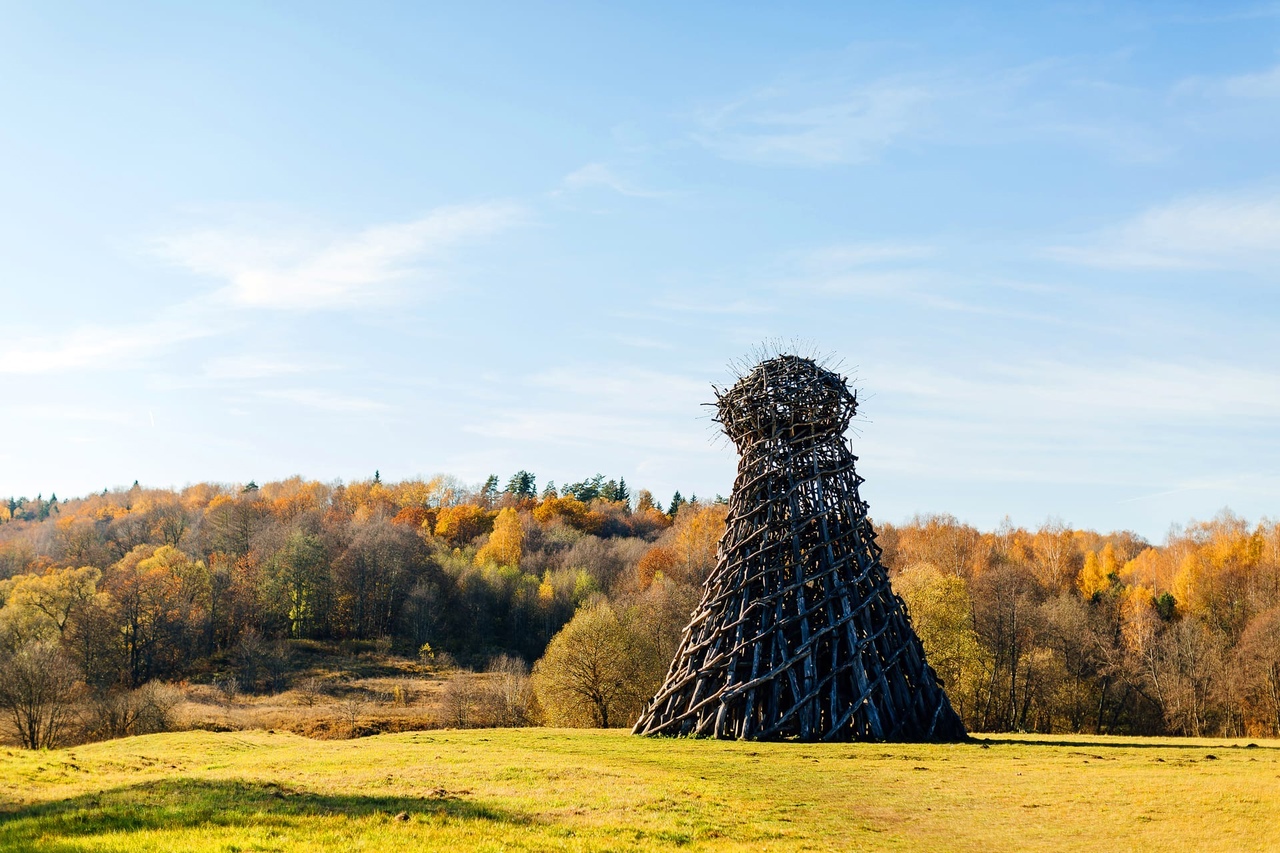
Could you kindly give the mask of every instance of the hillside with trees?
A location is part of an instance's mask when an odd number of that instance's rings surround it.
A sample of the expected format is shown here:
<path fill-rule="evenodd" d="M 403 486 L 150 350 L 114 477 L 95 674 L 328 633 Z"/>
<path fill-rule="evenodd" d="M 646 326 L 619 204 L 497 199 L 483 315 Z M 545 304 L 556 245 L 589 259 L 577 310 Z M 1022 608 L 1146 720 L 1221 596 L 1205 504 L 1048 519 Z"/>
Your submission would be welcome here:
<path fill-rule="evenodd" d="M 86 703 L 112 708 L 113 697 L 143 695 L 169 683 L 226 684 L 250 693 L 307 692 L 291 659 L 310 642 L 366 643 L 390 657 L 465 673 L 483 670 L 511 696 L 532 692 L 517 711 L 484 719 L 601 727 L 628 724 L 660 681 L 715 555 L 726 512 L 723 502 L 673 496 L 664 508 L 647 492 L 599 475 L 558 489 L 523 471 L 470 488 L 452 477 L 328 484 L 298 478 L 260 485 L 199 484 L 177 491 L 131 487 L 71 500 L 14 498 L 0 504 L 0 704 L 14 739 L 33 747 L 94 734 L 72 719 Z M 989 533 L 938 515 L 877 526 L 885 561 L 955 707 L 971 730 L 1209 735 L 1280 735 L 1280 525 L 1223 515 L 1176 531 L 1160 546 L 1125 532 L 1102 534 L 1049 523 L 1034 531 L 1006 525 Z"/>

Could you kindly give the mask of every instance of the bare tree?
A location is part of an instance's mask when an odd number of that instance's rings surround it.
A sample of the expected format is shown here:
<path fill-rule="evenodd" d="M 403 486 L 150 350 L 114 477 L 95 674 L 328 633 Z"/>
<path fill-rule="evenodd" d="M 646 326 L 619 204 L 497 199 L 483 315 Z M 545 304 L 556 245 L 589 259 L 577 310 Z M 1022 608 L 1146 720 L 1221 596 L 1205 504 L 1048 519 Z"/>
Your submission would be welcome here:
<path fill-rule="evenodd" d="M 1042 593 L 1033 575 L 1021 566 L 1006 564 L 994 568 L 977 577 L 971 588 L 975 625 L 980 641 L 990 654 L 990 671 L 978 715 L 984 729 L 1016 730 L 1025 728 L 1038 686 L 1038 657 L 1033 653 L 1039 627 L 1039 603 Z"/>
<path fill-rule="evenodd" d="M 528 725 L 532 722 L 532 707 L 534 703 L 530 684 L 528 667 L 522 659 L 503 654 L 493 659 L 486 670 L 489 676 L 485 692 L 485 702 L 494 725 L 502 727 L 516 727 Z"/>
<path fill-rule="evenodd" d="M 1044 587 L 1053 592 L 1060 592 L 1070 587 L 1075 578 L 1078 567 L 1075 560 L 1072 532 L 1060 519 L 1049 519 L 1036 533 L 1032 541 L 1032 570 Z"/>
<path fill-rule="evenodd" d="M 1218 710 L 1213 702 L 1221 669 L 1223 638 L 1194 617 L 1184 617 L 1156 632 L 1142 651 L 1147 677 L 1151 684 L 1153 696 L 1161 708 L 1166 724 L 1174 733 L 1199 737 L 1211 730 L 1210 723 Z"/>
<path fill-rule="evenodd" d="M 254 630 L 247 630 L 240 637 L 233 651 L 238 664 L 240 685 L 245 692 L 274 691 L 283 687 L 285 673 L 288 666 L 289 649 L 283 642 L 266 640 Z"/>
<path fill-rule="evenodd" d="M 0 652 L 0 711 L 7 715 L 15 728 L 22 746 L 31 749 L 51 748 L 61 740 L 70 724 L 75 704 L 83 687 L 80 674 L 54 642 L 34 641 Z"/>
<path fill-rule="evenodd" d="M 298 696 L 299 703 L 309 707 L 317 705 L 323 692 L 323 682 L 319 677 L 310 676 L 300 680 L 295 684 L 294 689 Z"/>
<path fill-rule="evenodd" d="M 366 700 L 358 693 L 352 692 L 340 701 L 338 706 L 341 717 L 347 725 L 348 736 L 353 738 L 357 736 L 359 719 L 365 708 Z"/>
<path fill-rule="evenodd" d="M 91 736 L 99 738 L 110 738 L 169 731 L 175 728 L 175 710 L 182 700 L 182 694 L 176 687 L 157 681 L 152 681 L 135 690 L 117 689 L 103 692 L 91 702 L 88 729 Z"/>
<path fill-rule="evenodd" d="M 445 684 L 441 696 L 439 710 L 442 724 L 450 727 L 465 728 L 480 725 L 480 714 L 482 710 L 484 697 L 480 682 L 476 674 L 470 671 L 458 670 L 453 673 Z"/>
<path fill-rule="evenodd" d="M 1243 696 L 1245 709 L 1253 726 L 1270 736 L 1280 733 L 1280 608 L 1276 608 L 1255 618 L 1243 635 L 1236 652 L 1236 669 L 1240 692 Z"/>

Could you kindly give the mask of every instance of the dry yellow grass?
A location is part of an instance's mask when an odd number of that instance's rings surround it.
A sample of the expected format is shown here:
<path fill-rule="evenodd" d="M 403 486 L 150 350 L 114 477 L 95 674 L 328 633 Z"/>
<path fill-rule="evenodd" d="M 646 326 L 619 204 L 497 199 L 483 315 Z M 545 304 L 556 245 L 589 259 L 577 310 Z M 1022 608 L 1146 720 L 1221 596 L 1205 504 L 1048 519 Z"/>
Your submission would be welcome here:
<path fill-rule="evenodd" d="M 257 729 L 286 731 L 314 738 L 331 739 L 385 732 L 401 732 L 438 727 L 442 720 L 438 701 L 444 683 L 440 678 L 360 678 L 340 685 L 330 685 L 322 692 L 309 694 L 296 689 L 269 695 L 241 695 L 229 700 L 207 686 L 188 687 L 183 691 L 184 700 L 175 710 L 175 728 L 217 731 L 232 731 Z"/>
<path fill-rule="evenodd" d="M 1031 736 L 995 737 L 963 745 L 824 745 L 640 739 L 620 732 L 527 729 L 417 732 L 342 741 L 313 741 L 282 732 L 190 732 L 133 738 L 44 753 L 0 751 L 0 849 L 68 851 L 258 851 L 433 849 L 524 850 L 662 850 L 677 847 L 700 850 L 1163 850 L 1227 851 L 1280 849 L 1280 742 Z"/>

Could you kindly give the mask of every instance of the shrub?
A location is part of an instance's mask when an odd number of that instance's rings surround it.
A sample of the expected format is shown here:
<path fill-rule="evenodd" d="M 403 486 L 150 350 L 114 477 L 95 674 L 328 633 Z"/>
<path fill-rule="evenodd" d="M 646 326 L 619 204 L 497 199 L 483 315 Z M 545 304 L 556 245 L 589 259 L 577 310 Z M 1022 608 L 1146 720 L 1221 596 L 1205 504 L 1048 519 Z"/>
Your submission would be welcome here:
<path fill-rule="evenodd" d="M 16 731 L 21 746 L 32 749 L 53 748 L 66 734 L 71 724 L 74 706 L 84 687 L 79 672 L 53 641 L 34 641 L 4 649 L 0 654 L 0 711 L 6 714 Z"/>
<path fill-rule="evenodd" d="M 88 734 L 95 739 L 103 739 L 172 731 L 176 726 L 175 710 L 182 700 L 182 694 L 176 687 L 154 680 L 135 690 L 111 690 L 98 695 L 91 704 L 89 713 Z"/>

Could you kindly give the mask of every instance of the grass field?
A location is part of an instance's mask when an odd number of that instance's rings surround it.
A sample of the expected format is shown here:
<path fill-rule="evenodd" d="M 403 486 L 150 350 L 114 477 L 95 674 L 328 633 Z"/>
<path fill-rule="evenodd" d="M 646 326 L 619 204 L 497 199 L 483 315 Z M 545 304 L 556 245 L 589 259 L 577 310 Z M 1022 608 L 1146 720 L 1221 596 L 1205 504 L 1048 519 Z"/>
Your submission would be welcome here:
<path fill-rule="evenodd" d="M 508 850 L 1011 850 L 1280 850 L 1280 742 L 1033 736 L 994 737 L 964 745 L 813 745 L 641 739 L 619 732 L 525 729 L 446 731 L 394 734 L 344 741 L 319 741 L 273 732 L 190 732 L 131 738 L 42 753 L 0 749 L 0 846 L 2 850 L 98 851 Z"/>

